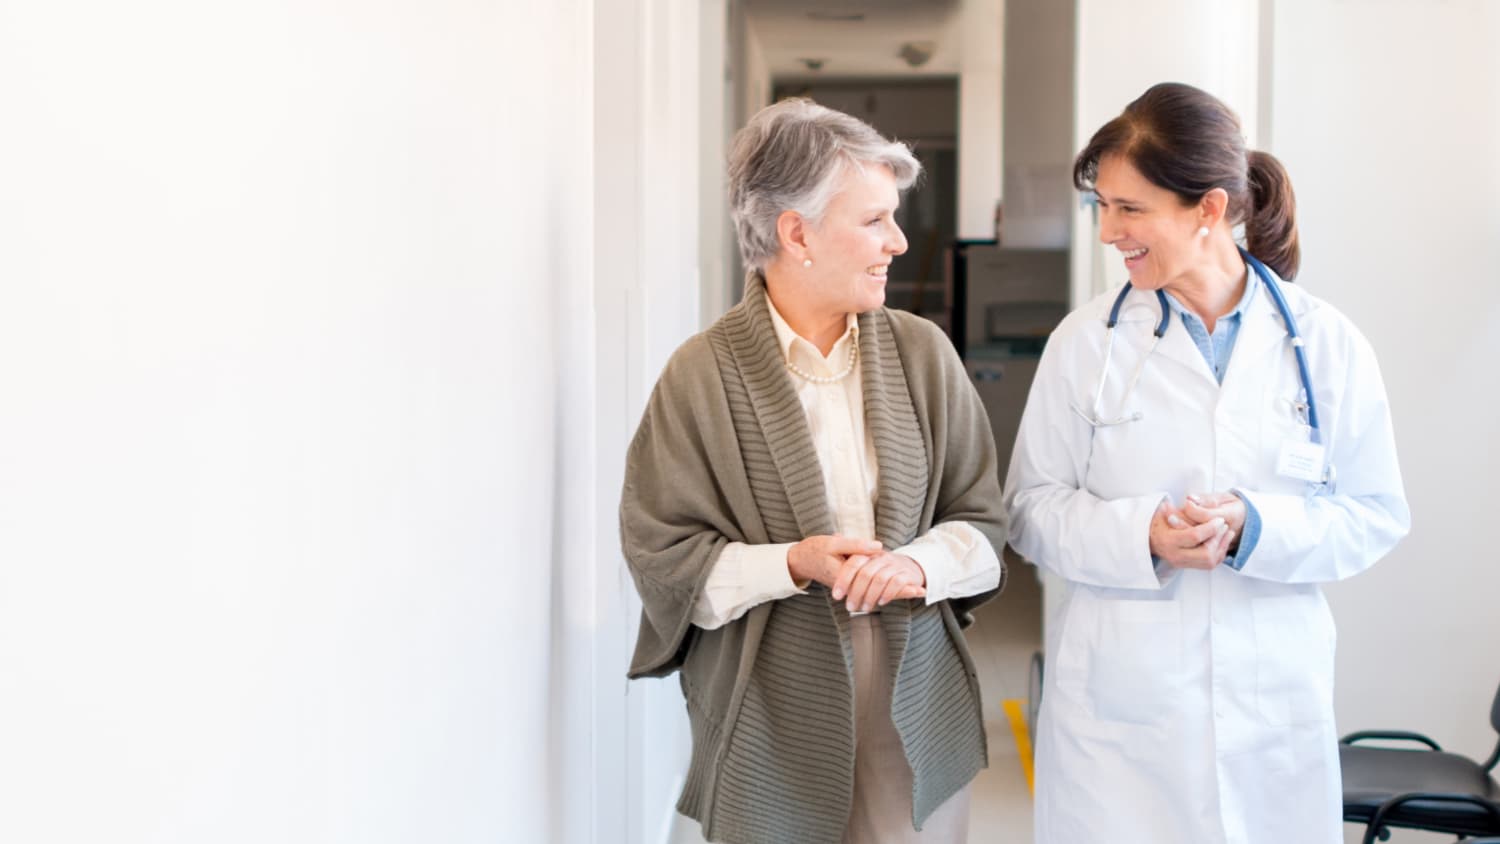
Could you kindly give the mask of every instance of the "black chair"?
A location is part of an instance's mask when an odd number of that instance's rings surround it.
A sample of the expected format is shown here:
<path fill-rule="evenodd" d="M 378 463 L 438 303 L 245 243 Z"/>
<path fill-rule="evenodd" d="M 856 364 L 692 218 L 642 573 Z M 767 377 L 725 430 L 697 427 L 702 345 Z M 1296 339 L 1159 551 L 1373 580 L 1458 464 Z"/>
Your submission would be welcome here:
<path fill-rule="evenodd" d="M 1344 821 L 1366 824 L 1363 844 L 1389 839 L 1389 828 L 1416 829 L 1464 836 L 1500 835 L 1500 786 L 1492 774 L 1500 758 L 1500 740 L 1486 761 L 1480 763 L 1461 755 L 1444 752 L 1436 742 L 1421 734 L 1402 731 L 1360 731 L 1342 737 L 1339 748 L 1343 782 Z M 1425 750 L 1362 746 L 1357 743 L 1368 740 L 1405 741 L 1426 745 Z M 1500 687 L 1489 714 L 1492 727 L 1500 733 Z"/>

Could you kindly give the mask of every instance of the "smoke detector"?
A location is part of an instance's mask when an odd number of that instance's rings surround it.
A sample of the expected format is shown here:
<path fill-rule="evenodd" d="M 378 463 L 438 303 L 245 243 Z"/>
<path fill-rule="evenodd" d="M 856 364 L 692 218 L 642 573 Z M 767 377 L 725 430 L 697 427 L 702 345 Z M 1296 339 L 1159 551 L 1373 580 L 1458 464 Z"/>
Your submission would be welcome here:
<path fill-rule="evenodd" d="M 918 41 L 904 43 L 898 52 L 898 56 L 904 60 L 910 67 L 917 68 L 929 61 L 936 49 L 936 44 L 932 41 Z"/>

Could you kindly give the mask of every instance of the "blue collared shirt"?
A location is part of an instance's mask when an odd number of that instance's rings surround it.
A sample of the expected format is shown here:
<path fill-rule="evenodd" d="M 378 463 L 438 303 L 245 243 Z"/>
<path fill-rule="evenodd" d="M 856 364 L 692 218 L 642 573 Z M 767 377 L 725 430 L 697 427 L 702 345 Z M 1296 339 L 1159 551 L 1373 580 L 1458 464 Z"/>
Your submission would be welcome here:
<path fill-rule="evenodd" d="M 1218 382 L 1222 384 L 1235 343 L 1246 312 L 1261 284 L 1257 275 L 1247 264 L 1245 290 L 1239 302 L 1231 312 L 1218 318 L 1212 333 L 1208 331 L 1204 322 L 1170 293 L 1165 294 L 1169 306 L 1178 317 Z M 1223 561 L 1237 571 L 1242 570 L 1255 548 L 1261 534 L 1262 524 L 1260 515 L 1249 499 L 1237 490 L 1233 490 L 1245 504 L 1246 516 L 1236 553 Z"/>
<path fill-rule="evenodd" d="M 1218 319 L 1213 332 L 1209 333 L 1203 321 L 1170 293 L 1166 292 L 1166 299 L 1172 311 L 1178 315 L 1182 323 L 1219 383 L 1222 384 L 1229 360 L 1244 317 L 1260 285 L 1257 275 L 1246 266 L 1247 279 L 1242 297 L 1233 310 Z"/>

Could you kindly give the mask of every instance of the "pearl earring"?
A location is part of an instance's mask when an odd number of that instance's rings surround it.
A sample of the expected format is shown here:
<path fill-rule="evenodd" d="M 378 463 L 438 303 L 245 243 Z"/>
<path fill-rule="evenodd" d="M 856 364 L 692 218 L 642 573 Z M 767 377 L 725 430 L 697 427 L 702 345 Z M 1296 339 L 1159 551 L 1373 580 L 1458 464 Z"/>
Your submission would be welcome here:
<path fill-rule="evenodd" d="M 1204 226 L 1198 229 L 1196 233 L 1199 238 L 1207 237 L 1210 231 L 1208 227 Z"/>
<path fill-rule="evenodd" d="M 805 259 L 802 263 L 804 268 L 811 268 L 813 265 L 812 259 Z"/>

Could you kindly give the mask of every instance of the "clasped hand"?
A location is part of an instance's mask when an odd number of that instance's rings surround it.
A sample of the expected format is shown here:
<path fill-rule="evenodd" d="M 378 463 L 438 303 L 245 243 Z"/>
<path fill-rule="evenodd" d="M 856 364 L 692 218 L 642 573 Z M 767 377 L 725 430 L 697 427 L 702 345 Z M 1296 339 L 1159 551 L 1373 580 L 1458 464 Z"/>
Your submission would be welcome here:
<path fill-rule="evenodd" d="M 912 558 L 884 551 L 881 543 L 833 535 L 807 537 L 788 551 L 788 570 L 795 582 L 817 581 L 829 587 L 834 600 L 846 600 L 849 612 L 869 612 L 894 600 L 925 597 L 926 574 Z"/>
<path fill-rule="evenodd" d="M 1207 570 L 1218 566 L 1237 545 L 1237 540 L 1243 528 L 1246 512 L 1244 501 L 1232 492 L 1189 495 L 1180 508 L 1166 499 L 1155 511 L 1150 527 L 1150 550 L 1153 555 L 1178 568 Z"/>

